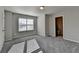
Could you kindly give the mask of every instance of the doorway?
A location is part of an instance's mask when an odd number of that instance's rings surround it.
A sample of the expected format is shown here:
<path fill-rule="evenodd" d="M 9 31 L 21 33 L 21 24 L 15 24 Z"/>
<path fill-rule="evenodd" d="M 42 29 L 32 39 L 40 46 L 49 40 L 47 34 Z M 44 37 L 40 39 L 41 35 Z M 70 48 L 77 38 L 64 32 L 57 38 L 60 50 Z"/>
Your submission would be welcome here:
<path fill-rule="evenodd" d="M 60 37 L 58 36 L 63 37 L 63 17 L 62 16 L 60 17 L 56 17 L 55 20 L 55 25 L 56 33 L 56 37 Z"/>

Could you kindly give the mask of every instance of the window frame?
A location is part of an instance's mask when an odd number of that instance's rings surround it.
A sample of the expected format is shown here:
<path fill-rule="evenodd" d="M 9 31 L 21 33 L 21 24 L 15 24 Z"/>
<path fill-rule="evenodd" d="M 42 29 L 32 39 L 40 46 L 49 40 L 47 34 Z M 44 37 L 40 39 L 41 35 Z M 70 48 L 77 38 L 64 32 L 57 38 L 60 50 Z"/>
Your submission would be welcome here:
<path fill-rule="evenodd" d="M 32 18 L 28 18 L 22 17 L 18 17 L 18 21 L 16 22 L 18 22 L 17 25 L 18 23 L 17 27 L 18 25 L 17 29 L 18 27 L 17 31 L 20 32 L 28 32 L 36 30 L 35 29 L 35 20 Z M 19 31 L 19 18 L 22 18 L 23 20 L 23 18 L 27 20 L 28 19 L 32 19 L 33 20 L 33 30 L 27 30 L 27 24 L 28 26 L 27 21 L 26 22 L 26 30 L 24 31 Z M 32 26 L 32 25 L 28 25 L 30 26 Z"/>

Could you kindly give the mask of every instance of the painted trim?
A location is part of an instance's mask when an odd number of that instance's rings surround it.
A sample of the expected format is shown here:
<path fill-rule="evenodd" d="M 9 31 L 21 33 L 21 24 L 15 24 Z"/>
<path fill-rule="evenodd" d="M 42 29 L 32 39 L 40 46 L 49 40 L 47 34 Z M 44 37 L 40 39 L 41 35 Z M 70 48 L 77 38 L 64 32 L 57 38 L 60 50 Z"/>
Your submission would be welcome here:
<path fill-rule="evenodd" d="M 71 42 L 79 43 L 79 41 L 72 40 L 67 38 L 64 38 L 64 40 L 73 41 Z"/>

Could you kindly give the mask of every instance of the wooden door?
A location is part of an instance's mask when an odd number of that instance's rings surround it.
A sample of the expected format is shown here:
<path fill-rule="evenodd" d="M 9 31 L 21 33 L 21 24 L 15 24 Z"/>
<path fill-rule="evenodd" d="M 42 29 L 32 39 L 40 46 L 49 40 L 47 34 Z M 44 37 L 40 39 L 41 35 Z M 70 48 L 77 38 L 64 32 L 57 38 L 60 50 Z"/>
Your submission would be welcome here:
<path fill-rule="evenodd" d="M 56 30 L 56 38 L 58 36 L 62 36 L 63 38 L 63 17 L 57 17 L 55 18 Z"/>

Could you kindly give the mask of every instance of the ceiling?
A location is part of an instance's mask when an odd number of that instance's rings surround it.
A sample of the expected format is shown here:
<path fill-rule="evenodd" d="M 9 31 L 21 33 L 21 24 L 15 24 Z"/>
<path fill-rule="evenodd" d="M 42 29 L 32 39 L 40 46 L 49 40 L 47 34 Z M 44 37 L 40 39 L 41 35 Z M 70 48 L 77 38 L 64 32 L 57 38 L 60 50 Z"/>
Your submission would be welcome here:
<path fill-rule="evenodd" d="M 75 8 L 79 9 L 79 7 L 77 6 L 45 6 L 45 9 L 44 10 L 40 10 L 40 6 L 5 6 L 7 7 L 15 9 L 19 9 L 27 11 L 25 10 L 30 11 L 32 11 L 38 13 L 53 14 L 61 11 L 62 11 L 70 9 L 75 9 Z"/>

